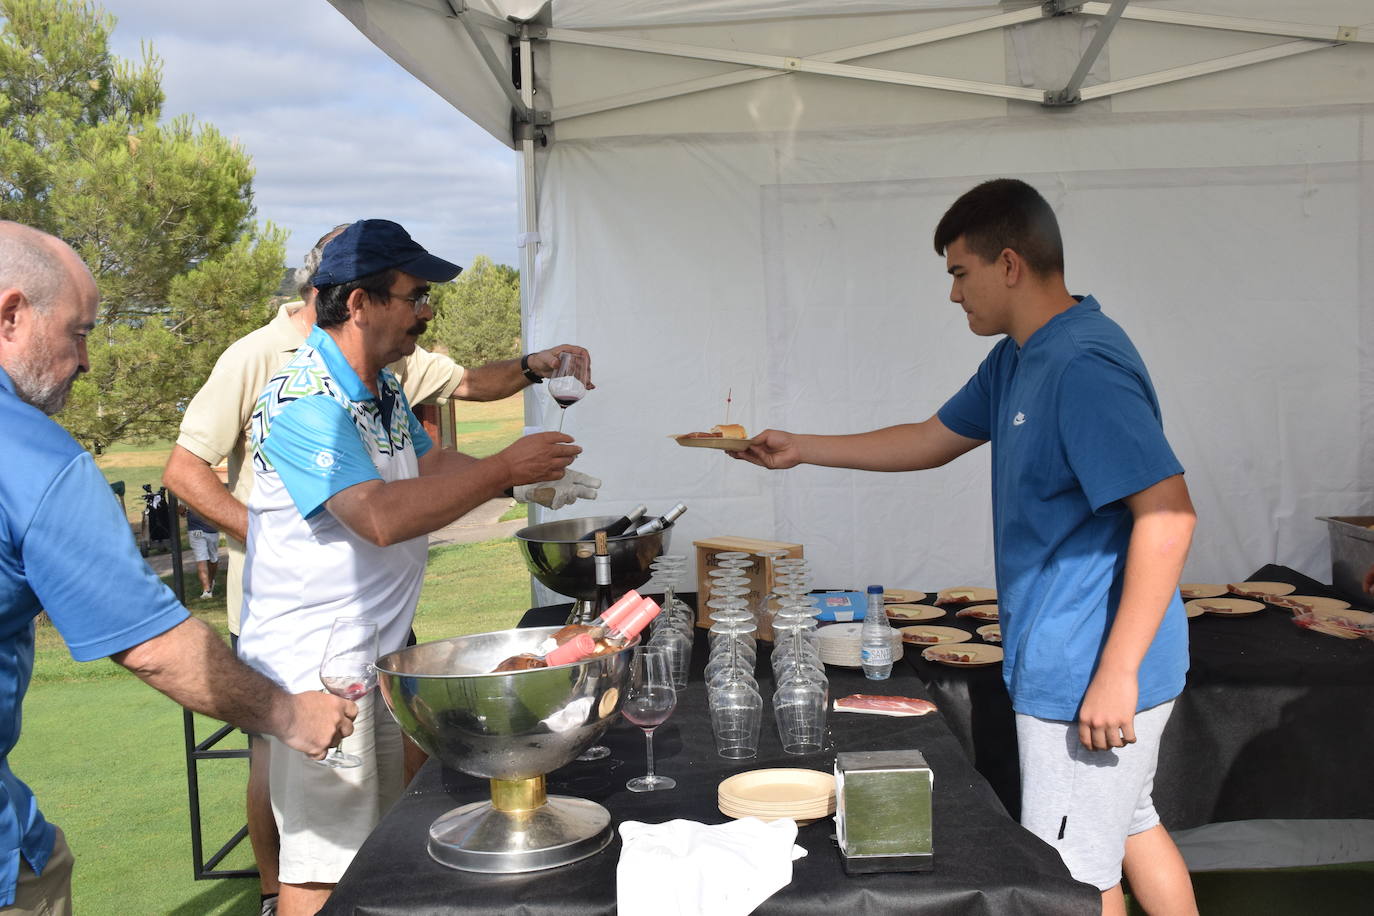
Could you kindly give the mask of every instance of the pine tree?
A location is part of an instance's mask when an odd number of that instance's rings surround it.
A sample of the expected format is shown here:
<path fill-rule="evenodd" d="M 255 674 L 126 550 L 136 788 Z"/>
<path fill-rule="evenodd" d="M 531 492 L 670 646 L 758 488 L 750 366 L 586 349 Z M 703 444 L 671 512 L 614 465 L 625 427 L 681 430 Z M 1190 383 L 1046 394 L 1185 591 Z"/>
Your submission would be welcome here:
<path fill-rule="evenodd" d="M 442 346 L 450 356 L 463 366 L 477 366 L 493 360 L 506 359 L 519 355 L 521 326 L 519 305 L 520 293 L 518 272 L 509 266 L 495 264 L 486 255 L 479 255 L 453 282 L 437 287 L 432 297 L 435 315 L 429 338 L 435 345 Z"/>
<path fill-rule="evenodd" d="M 46 230 L 71 244 L 92 271 L 101 294 L 100 324 L 89 338 L 91 372 L 77 381 L 67 408 L 56 418 L 97 454 L 115 441 L 168 437 L 175 432 L 183 404 L 201 384 L 223 346 L 266 319 L 266 302 L 283 275 L 285 232 L 253 222 L 252 165 L 247 153 L 212 127 L 183 116 L 161 124 L 161 62 L 146 43 L 139 63 L 116 59 L 108 49 L 114 18 L 89 0 L 0 0 L 0 216 Z"/>

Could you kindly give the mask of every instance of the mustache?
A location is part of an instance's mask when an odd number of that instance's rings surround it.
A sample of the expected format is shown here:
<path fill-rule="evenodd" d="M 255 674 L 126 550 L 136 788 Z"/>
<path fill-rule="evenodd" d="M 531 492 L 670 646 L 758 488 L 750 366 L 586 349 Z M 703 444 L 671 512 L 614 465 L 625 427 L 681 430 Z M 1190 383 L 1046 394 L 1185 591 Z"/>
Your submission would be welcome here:
<path fill-rule="evenodd" d="M 427 321 L 421 320 L 415 323 L 407 332 L 410 335 L 418 337 L 423 335 L 427 329 L 428 324 Z"/>

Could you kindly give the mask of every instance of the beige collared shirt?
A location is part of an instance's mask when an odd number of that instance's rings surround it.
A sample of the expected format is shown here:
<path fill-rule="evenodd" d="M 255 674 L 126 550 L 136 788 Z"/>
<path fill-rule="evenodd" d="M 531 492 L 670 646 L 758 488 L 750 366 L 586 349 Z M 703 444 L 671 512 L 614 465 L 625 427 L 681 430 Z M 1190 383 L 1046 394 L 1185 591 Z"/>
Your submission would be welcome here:
<path fill-rule="evenodd" d="M 301 304 L 293 302 L 282 305 L 271 322 L 232 343 L 221 355 L 207 380 L 188 405 L 175 443 L 213 466 L 228 458 L 228 483 L 233 496 L 246 505 L 253 486 L 253 474 L 248 446 L 248 426 L 257 399 L 266 383 L 290 360 L 305 339 L 289 315 Z M 388 366 L 397 376 L 412 406 L 451 393 L 461 382 L 465 369 L 448 357 L 417 348 L 414 353 Z M 239 630 L 244 546 L 228 536 L 227 584 L 229 629 L 236 634 Z"/>

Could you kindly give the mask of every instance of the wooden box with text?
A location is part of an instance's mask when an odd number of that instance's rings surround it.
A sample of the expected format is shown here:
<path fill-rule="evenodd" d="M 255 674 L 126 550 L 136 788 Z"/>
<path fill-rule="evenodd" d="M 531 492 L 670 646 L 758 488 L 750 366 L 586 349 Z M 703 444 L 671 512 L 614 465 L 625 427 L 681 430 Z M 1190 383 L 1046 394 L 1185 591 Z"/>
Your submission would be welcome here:
<path fill-rule="evenodd" d="M 766 615 L 758 620 L 757 610 L 761 599 L 768 594 L 774 583 L 774 558 L 757 556 L 756 551 L 786 550 L 788 557 L 803 557 L 803 547 L 799 544 L 731 536 L 721 536 L 694 542 L 698 575 L 697 590 L 697 625 L 710 628 L 710 608 L 706 606 L 710 596 L 710 570 L 718 567 L 717 554 L 735 551 L 748 553 L 754 565 L 746 571 L 750 591 L 746 598 L 750 610 L 755 612 L 758 628 L 755 637 L 767 641 L 772 641 L 771 621 Z"/>

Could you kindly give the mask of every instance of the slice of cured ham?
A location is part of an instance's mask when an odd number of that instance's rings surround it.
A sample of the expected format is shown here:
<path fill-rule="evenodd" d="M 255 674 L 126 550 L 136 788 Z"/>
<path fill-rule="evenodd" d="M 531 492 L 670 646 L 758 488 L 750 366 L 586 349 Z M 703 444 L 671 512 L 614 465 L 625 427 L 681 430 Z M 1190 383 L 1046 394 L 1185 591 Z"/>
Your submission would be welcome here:
<path fill-rule="evenodd" d="M 974 656 L 962 652 L 950 650 L 943 650 L 927 649 L 925 655 L 925 657 L 931 660 L 935 660 L 958 663 L 969 663 L 975 661 Z"/>
<path fill-rule="evenodd" d="M 935 704 L 927 700 L 896 696 L 885 696 L 856 694 L 834 700 L 833 707 L 836 712 L 854 712 L 893 716 L 921 716 L 937 711 Z"/>

